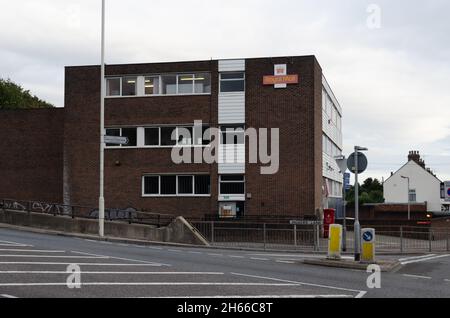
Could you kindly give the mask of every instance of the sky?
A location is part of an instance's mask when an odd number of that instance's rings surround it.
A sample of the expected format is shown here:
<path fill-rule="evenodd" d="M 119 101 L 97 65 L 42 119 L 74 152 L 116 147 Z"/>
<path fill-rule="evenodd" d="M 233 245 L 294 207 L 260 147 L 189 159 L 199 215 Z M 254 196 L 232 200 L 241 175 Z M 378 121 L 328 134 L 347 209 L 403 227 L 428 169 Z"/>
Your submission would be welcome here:
<path fill-rule="evenodd" d="M 319 0 L 163 0 L 106 0 L 106 63 L 110 64 L 272 56 L 315 55 L 343 110 L 344 153 L 349 154 L 355 145 L 368 147 L 369 168 L 361 177 L 385 178 L 405 164 L 409 150 L 419 150 L 427 165 L 442 181 L 450 180 L 450 66 L 450 0 L 411 1 Z M 101 0 L 0 0 L 0 77 L 13 80 L 40 97 L 60 107 L 64 106 L 64 67 L 68 65 L 91 65 L 100 63 L 100 26 Z"/>

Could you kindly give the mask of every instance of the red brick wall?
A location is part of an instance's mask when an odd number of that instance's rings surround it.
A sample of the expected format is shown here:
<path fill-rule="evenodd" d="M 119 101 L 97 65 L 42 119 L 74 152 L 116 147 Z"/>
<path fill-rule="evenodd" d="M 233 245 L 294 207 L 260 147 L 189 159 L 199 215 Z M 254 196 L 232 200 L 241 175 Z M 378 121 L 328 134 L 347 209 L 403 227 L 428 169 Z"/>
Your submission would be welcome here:
<path fill-rule="evenodd" d="M 22 200 L 34 200 L 57 203 L 62 202 L 63 172 L 63 133 L 64 109 L 36 109 L 32 110 L 0 111 L 0 198 L 8 198 Z"/>

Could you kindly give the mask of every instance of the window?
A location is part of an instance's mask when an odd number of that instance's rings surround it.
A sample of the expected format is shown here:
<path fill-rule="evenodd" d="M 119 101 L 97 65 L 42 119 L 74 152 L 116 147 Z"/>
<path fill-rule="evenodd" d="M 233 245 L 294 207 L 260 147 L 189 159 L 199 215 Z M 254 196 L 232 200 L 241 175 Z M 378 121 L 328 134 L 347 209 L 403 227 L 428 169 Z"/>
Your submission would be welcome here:
<path fill-rule="evenodd" d="M 192 145 L 193 137 L 193 127 L 178 127 L 177 130 L 177 137 L 178 145 L 183 146 Z"/>
<path fill-rule="evenodd" d="M 167 95 L 177 94 L 177 76 L 175 75 L 163 75 L 162 77 L 161 75 L 162 87 L 162 94 Z"/>
<path fill-rule="evenodd" d="M 172 139 L 172 134 L 175 129 L 176 131 L 176 127 L 161 127 L 161 146 L 175 146 L 177 141 Z"/>
<path fill-rule="evenodd" d="M 144 141 L 145 146 L 158 146 L 160 145 L 159 138 L 159 127 L 155 127 L 157 128 L 145 128 L 145 143 Z"/>
<path fill-rule="evenodd" d="M 409 192 L 409 202 L 415 202 L 417 201 L 416 194 L 416 190 L 414 189 L 410 189 Z"/>
<path fill-rule="evenodd" d="M 157 95 L 160 93 L 159 90 L 160 80 L 159 76 L 153 76 L 149 77 L 145 77 L 145 95 Z"/>
<path fill-rule="evenodd" d="M 244 126 L 221 126 L 221 144 L 236 145 L 241 144 L 245 144 L 245 135 Z"/>
<path fill-rule="evenodd" d="M 209 195 L 210 193 L 210 176 L 208 175 L 196 175 L 195 177 L 194 175 L 195 185 L 195 194 L 198 195 Z"/>
<path fill-rule="evenodd" d="M 132 96 L 136 95 L 136 89 L 137 77 L 123 77 L 122 84 L 122 96 Z"/>
<path fill-rule="evenodd" d="M 122 128 L 122 137 L 126 137 L 129 139 L 129 143 L 127 145 L 123 145 L 123 147 L 133 147 L 137 146 L 137 129 L 135 128 Z"/>
<path fill-rule="evenodd" d="M 129 143 L 127 145 L 107 144 L 105 145 L 108 147 L 136 147 L 137 145 L 137 128 L 109 128 L 107 129 L 106 130 L 106 135 L 109 136 L 115 136 L 126 137 L 129 139 Z"/>
<path fill-rule="evenodd" d="M 121 78 L 110 78 L 106 80 L 106 95 L 109 96 L 120 96 L 121 94 Z"/>
<path fill-rule="evenodd" d="M 116 136 L 120 137 L 121 135 L 121 129 L 119 128 L 115 129 L 106 129 L 106 135 L 109 136 Z M 117 146 L 119 145 L 113 144 L 106 144 L 106 147 Z"/>
<path fill-rule="evenodd" d="M 178 94 L 192 94 L 194 89 L 194 76 L 192 75 L 178 75 Z"/>
<path fill-rule="evenodd" d="M 194 93 L 198 94 L 202 94 L 211 93 L 211 77 L 209 73 L 198 73 L 200 74 L 195 74 L 194 79 Z"/>
<path fill-rule="evenodd" d="M 178 194 L 184 195 L 189 194 L 193 194 L 194 189 L 193 182 L 194 179 L 193 176 L 178 176 Z"/>
<path fill-rule="evenodd" d="M 159 195 L 159 176 L 148 176 L 144 178 L 144 194 L 149 195 Z"/>
<path fill-rule="evenodd" d="M 149 176 L 144 176 L 142 181 L 143 191 L 143 196 L 210 196 L 210 175 L 151 175 Z"/>
<path fill-rule="evenodd" d="M 161 195 L 176 195 L 177 191 L 176 185 L 177 181 L 176 180 L 176 176 L 160 176 L 161 191 Z"/>
<path fill-rule="evenodd" d="M 241 92 L 245 91 L 245 73 L 241 72 L 232 72 L 228 73 L 221 73 L 220 76 L 220 92 L 224 93 L 225 92 Z"/>
<path fill-rule="evenodd" d="M 222 195 L 243 194 L 245 194 L 245 179 L 244 175 L 222 175 L 221 174 L 219 183 L 220 193 Z"/>

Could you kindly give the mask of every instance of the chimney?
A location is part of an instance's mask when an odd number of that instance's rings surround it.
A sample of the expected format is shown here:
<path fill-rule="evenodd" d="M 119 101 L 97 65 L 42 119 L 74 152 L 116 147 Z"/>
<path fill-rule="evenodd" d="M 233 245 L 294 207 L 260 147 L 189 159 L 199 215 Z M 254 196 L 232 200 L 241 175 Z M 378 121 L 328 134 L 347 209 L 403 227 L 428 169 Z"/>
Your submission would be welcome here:
<path fill-rule="evenodd" d="M 408 157 L 408 163 L 409 161 L 413 161 L 415 162 L 422 167 L 425 168 L 425 162 L 421 159 L 419 151 L 410 151 Z"/>

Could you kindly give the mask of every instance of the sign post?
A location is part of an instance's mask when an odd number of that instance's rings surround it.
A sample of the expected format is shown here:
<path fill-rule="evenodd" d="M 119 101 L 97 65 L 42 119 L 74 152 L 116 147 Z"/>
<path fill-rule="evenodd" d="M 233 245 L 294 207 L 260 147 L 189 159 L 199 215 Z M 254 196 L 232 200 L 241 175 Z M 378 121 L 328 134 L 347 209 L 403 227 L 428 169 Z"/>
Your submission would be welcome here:
<path fill-rule="evenodd" d="M 363 147 L 355 146 L 354 148 L 354 152 L 349 158 L 347 164 L 350 171 L 355 174 L 355 216 L 354 229 L 355 247 L 354 260 L 360 262 L 361 250 L 360 223 L 359 222 L 359 191 L 358 174 L 364 172 L 367 168 L 368 162 L 366 156 L 359 151 L 365 151 L 369 149 Z"/>

